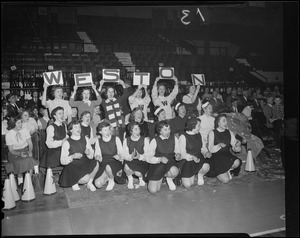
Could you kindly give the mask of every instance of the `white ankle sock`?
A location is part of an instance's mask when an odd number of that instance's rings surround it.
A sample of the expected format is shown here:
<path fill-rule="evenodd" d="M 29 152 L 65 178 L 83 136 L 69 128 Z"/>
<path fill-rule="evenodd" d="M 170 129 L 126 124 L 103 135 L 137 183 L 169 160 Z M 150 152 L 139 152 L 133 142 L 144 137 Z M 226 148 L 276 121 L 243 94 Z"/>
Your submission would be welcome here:
<path fill-rule="evenodd" d="M 88 183 L 87 184 L 87 188 L 91 191 L 96 191 L 96 188 L 93 184 L 93 179 L 90 179 Z"/>
<path fill-rule="evenodd" d="M 231 170 L 231 168 L 228 172 L 229 177 L 230 181 L 232 179 Z"/>
<path fill-rule="evenodd" d="M 205 176 L 199 173 L 198 174 L 198 179 L 197 184 L 199 185 L 203 185 L 204 183 L 204 181 L 203 176 Z"/>
<path fill-rule="evenodd" d="M 23 182 L 23 177 L 18 177 L 18 185 L 22 184 Z"/>
<path fill-rule="evenodd" d="M 172 191 L 176 190 L 176 185 L 174 183 L 172 178 L 170 178 L 166 177 L 166 181 L 168 185 L 170 190 Z"/>
<path fill-rule="evenodd" d="M 80 188 L 78 184 L 78 183 L 74 185 L 73 184 L 72 188 L 75 192 L 76 191 L 80 190 Z"/>
<path fill-rule="evenodd" d="M 142 176 L 140 177 L 139 178 L 139 186 L 145 186 L 146 184 L 144 181 Z"/>
<path fill-rule="evenodd" d="M 133 183 L 133 177 L 134 176 L 130 175 L 126 177 L 128 177 L 128 183 L 127 187 L 130 189 L 133 189 L 134 188 Z"/>
<path fill-rule="evenodd" d="M 115 184 L 114 179 L 115 178 L 109 178 L 108 180 L 108 184 L 106 188 L 106 191 L 111 191 L 113 188 Z"/>

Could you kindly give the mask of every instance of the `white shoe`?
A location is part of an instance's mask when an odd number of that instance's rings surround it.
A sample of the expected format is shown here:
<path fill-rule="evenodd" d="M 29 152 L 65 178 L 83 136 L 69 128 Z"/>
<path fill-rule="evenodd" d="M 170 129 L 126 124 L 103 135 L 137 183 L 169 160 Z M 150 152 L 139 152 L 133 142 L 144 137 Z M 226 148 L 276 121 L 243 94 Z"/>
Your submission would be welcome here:
<path fill-rule="evenodd" d="M 142 178 L 139 178 L 139 186 L 145 186 L 146 184 Z"/>
<path fill-rule="evenodd" d="M 168 185 L 170 190 L 172 191 L 176 190 L 176 185 L 174 183 L 172 178 L 168 178 L 167 176 L 166 181 Z"/>
<path fill-rule="evenodd" d="M 199 176 L 198 174 L 198 179 L 197 184 L 199 185 L 203 185 L 204 184 L 204 180 L 203 176 Z"/>
<path fill-rule="evenodd" d="M 72 188 L 75 192 L 76 191 L 80 190 L 80 188 L 78 184 L 76 184 L 72 186 Z"/>
<path fill-rule="evenodd" d="M 111 180 L 109 177 L 107 188 L 106 186 L 106 191 L 111 191 L 113 188 L 115 184 L 113 177 Z"/>
<path fill-rule="evenodd" d="M 229 179 L 230 181 L 232 179 L 231 170 L 228 171 Z"/>
<path fill-rule="evenodd" d="M 132 175 L 127 176 L 128 178 L 128 186 L 127 184 L 128 189 L 133 189 L 134 187 L 133 183 L 133 179 Z"/>
<path fill-rule="evenodd" d="M 96 191 L 96 187 L 94 186 L 92 182 L 88 182 L 90 183 L 87 183 L 87 189 L 88 189 L 93 192 Z"/>

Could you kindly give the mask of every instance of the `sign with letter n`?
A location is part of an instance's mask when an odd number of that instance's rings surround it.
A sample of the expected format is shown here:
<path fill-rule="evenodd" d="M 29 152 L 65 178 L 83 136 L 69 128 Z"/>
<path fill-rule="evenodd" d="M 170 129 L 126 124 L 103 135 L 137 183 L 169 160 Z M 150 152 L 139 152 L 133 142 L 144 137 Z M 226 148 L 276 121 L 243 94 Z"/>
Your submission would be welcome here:
<path fill-rule="evenodd" d="M 102 72 L 102 77 L 105 83 L 106 82 L 118 82 L 120 78 L 120 70 L 118 69 L 103 69 Z"/>
<path fill-rule="evenodd" d="M 191 74 L 192 80 L 192 84 L 195 85 L 199 85 L 197 84 L 203 85 L 207 84 L 205 82 L 205 78 L 204 74 Z"/>
<path fill-rule="evenodd" d="M 149 85 L 150 83 L 150 73 L 144 72 L 134 72 L 133 79 L 133 85 L 142 85 L 140 84 Z"/>
<path fill-rule="evenodd" d="M 159 67 L 159 77 L 162 79 L 173 79 L 174 77 L 174 68 L 172 67 Z"/>
<path fill-rule="evenodd" d="M 49 85 L 59 85 L 57 84 L 63 85 L 63 80 L 62 71 L 55 71 L 51 72 L 44 72 L 43 74 L 44 82 Z"/>
<path fill-rule="evenodd" d="M 75 85 L 77 85 L 79 87 L 92 86 L 93 84 L 92 77 L 92 73 L 80 73 L 78 74 L 74 74 Z"/>

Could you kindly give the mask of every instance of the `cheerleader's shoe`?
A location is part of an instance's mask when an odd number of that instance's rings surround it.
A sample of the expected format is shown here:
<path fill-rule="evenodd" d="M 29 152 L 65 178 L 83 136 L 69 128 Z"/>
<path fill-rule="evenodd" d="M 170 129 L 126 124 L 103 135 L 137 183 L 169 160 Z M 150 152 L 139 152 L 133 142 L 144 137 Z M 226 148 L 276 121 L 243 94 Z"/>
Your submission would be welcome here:
<path fill-rule="evenodd" d="M 93 192 L 96 191 L 96 187 L 94 186 L 92 182 L 88 182 L 90 183 L 87 183 L 87 189 L 88 189 Z"/>
<path fill-rule="evenodd" d="M 80 190 L 80 188 L 78 184 L 76 184 L 72 186 L 72 188 L 75 192 L 76 191 Z"/>
<path fill-rule="evenodd" d="M 203 176 L 199 176 L 198 174 L 198 179 L 197 184 L 199 185 L 203 185 L 204 184 L 204 180 Z"/>
<path fill-rule="evenodd" d="M 145 186 L 146 184 L 142 178 L 139 178 L 139 186 Z"/>
<path fill-rule="evenodd" d="M 133 189 L 134 187 L 133 183 L 133 179 L 132 175 L 129 175 L 128 178 L 128 186 L 127 184 L 128 189 Z"/>
<path fill-rule="evenodd" d="M 107 188 L 106 186 L 106 191 L 111 191 L 113 188 L 115 184 L 114 179 L 112 178 L 113 179 L 109 178 Z"/>
<path fill-rule="evenodd" d="M 232 179 L 231 170 L 228 171 L 229 180 L 231 180 Z"/>
<path fill-rule="evenodd" d="M 167 176 L 166 181 L 168 185 L 170 190 L 172 191 L 176 190 L 176 185 L 174 183 L 172 178 L 168 178 Z"/>

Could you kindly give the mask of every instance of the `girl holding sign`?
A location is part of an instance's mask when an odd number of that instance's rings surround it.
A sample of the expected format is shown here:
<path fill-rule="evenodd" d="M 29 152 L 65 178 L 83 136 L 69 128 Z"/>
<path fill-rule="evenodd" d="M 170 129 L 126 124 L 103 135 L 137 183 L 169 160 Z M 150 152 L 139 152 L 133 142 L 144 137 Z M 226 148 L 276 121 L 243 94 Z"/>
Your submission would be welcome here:
<path fill-rule="evenodd" d="M 147 121 L 148 121 L 148 115 L 147 117 L 148 110 L 148 106 L 151 101 L 151 99 L 147 91 L 147 85 L 144 85 L 140 84 L 134 94 L 129 97 L 128 99 L 131 110 L 132 110 L 137 107 L 140 107 L 144 115 L 144 120 Z"/>
<path fill-rule="evenodd" d="M 157 128 L 159 135 L 152 139 L 149 147 L 148 158 L 145 160 L 150 164 L 149 169 L 146 177 L 148 181 L 148 189 L 150 193 L 155 193 L 160 190 L 163 178 L 165 177 L 170 190 L 175 190 L 176 186 L 173 181 L 173 180 L 179 173 L 177 162 L 180 158 L 180 150 L 178 140 L 175 136 L 171 134 L 170 124 L 166 121 L 160 121 L 157 126 Z"/>
<path fill-rule="evenodd" d="M 189 92 L 188 94 L 183 96 L 182 101 L 185 104 L 188 116 L 192 116 L 197 117 L 201 115 L 201 101 L 198 95 L 200 87 L 200 84 L 198 84 L 195 88 L 195 85 L 190 85 L 188 88 Z"/>
<path fill-rule="evenodd" d="M 124 170 L 128 178 L 128 186 L 129 190 L 134 188 L 133 181 L 133 174 L 139 178 L 139 186 L 144 186 L 146 185 L 144 181 L 146 172 L 147 173 L 149 165 L 146 161 L 147 152 L 149 147 L 149 139 L 144 137 L 140 135 L 141 129 L 140 131 L 140 126 L 138 122 L 134 121 L 128 124 L 128 128 L 130 133 L 130 136 L 124 139 L 123 143 L 124 157 L 125 163 Z"/>
<path fill-rule="evenodd" d="M 49 109 L 50 116 L 52 113 L 52 111 L 54 108 L 61 107 L 63 108 L 64 118 L 63 118 L 66 123 L 70 123 L 72 119 L 72 111 L 68 101 L 62 99 L 63 95 L 63 90 L 62 86 L 58 85 L 56 85 L 52 86 L 51 95 L 55 98 L 52 100 L 47 100 L 46 102 L 47 90 L 49 86 L 47 83 L 44 83 L 44 89 L 42 97 L 42 105 Z M 54 120 L 54 118 L 51 119 Z"/>
<path fill-rule="evenodd" d="M 161 85 L 157 86 L 157 82 L 161 79 L 158 77 L 156 78 L 152 89 L 152 99 L 154 106 L 158 106 L 163 108 L 166 114 L 166 119 L 172 119 L 172 111 L 171 104 L 172 102 L 176 97 L 178 93 L 178 81 L 177 77 L 174 76 L 175 85 L 174 88 L 171 93 L 167 96 L 165 96 L 165 92 L 166 90 L 165 85 Z"/>
<path fill-rule="evenodd" d="M 97 99 L 97 100 L 90 101 L 91 95 L 91 93 L 89 88 L 83 88 L 83 89 L 80 95 L 80 99 L 79 101 L 75 101 L 75 97 L 78 87 L 76 84 L 73 88 L 74 90 L 69 101 L 69 105 L 72 107 L 77 107 L 78 111 L 78 116 L 81 117 L 81 114 L 85 111 L 89 111 L 91 116 L 93 115 L 94 111 L 94 107 L 101 104 L 102 100 L 102 99 L 97 90 L 96 91 L 96 87 L 93 83 L 92 88 L 96 95 Z"/>

